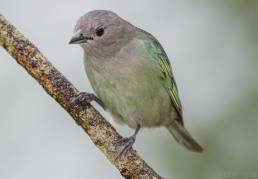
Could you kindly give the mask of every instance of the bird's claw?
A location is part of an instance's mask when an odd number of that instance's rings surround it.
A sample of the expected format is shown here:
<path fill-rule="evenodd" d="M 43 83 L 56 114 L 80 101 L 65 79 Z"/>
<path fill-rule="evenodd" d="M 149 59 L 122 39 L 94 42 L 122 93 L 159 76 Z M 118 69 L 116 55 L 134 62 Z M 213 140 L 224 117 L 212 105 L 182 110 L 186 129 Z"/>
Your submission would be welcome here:
<path fill-rule="evenodd" d="M 97 102 L 105 111 L 105 108 L 103 102 L 95 95 L 91 93 L 84 92 L 80 92 L 77 96 L 72 99 L 71 103 L 74 105 L 80 105 L 85 106 L 93 101 Z"/>
<path fill-rule="evenodd" d="M 135 143 L 136 137 L 134 136 L 130 136 L 132 137 L 123 138 L 118 140 L 113 143 L 117 144 L 121 144 L 122 143 L 124 145 L 123 148 L 119 154 L 116 158 L 115 160 L 117 160 L 123 156 L 124 156 L 131 150 L 134 143 Z"/>

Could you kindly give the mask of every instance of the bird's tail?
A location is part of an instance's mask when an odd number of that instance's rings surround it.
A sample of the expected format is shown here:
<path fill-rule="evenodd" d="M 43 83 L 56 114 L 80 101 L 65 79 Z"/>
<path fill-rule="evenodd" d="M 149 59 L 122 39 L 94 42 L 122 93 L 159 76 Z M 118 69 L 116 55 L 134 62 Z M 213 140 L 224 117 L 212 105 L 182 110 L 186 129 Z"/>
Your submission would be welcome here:
<path fill-rule="evenodd" d="M 174 137 L 177 142 L 188 149 L 195 152 L 202 152 L 203 150 L 203 148 L 193 139 L 189 133 L 182 124 L 177 121 L 173 121 L 173 123 L 167 126 L 167 128 L 169 131 Z"/>

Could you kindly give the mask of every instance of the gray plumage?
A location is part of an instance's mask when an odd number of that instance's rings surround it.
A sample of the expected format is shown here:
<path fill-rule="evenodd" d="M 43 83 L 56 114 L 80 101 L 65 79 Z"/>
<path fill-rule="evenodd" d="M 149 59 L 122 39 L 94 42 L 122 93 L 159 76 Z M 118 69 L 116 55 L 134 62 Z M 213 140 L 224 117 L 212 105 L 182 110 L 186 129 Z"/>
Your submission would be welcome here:
<path fill-rule="evenodd" d="M 184 127 L 182 113 L 182 108 L 174 78 L 168 58 L 162 47 L 156 39 L 150 34 L 134 26 L 111 11 L 101 10 L 96 10 L 87 13 L 78 20 L 75 29 L 76 34 L 71 41 L 71 43 L 79 43 L 84 51 L 84 62 L 87 75 L 95 92 L 107 109 L 117 121 L 127 124 L 130 127 L 135 129 L 139 126 L 148 127 L 154 127 L 163 126 L 167 128 L 179 143 L 191 150 L 201 152 L 202 148 L 190 135 Z"/>

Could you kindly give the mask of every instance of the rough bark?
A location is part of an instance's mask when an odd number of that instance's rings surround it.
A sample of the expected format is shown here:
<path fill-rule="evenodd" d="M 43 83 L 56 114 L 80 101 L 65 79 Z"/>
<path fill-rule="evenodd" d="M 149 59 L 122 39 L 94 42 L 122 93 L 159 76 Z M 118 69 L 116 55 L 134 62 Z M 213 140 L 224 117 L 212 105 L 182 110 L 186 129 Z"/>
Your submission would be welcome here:
<path fill-rule="evenodd" d="M 132 178 L 136 179 L 143 178 L 162 178 L 138 155 L 135 150 L 130 151 L 125 157 L 115 160 L 121 150 L 121 146 L 116 145 L 112 142 L 122 138 L 113 127 L 89 104 L 85 107 L 72 105 L 71 101 L 79 92 L 46 58 L 35 46 L 1 15 L 0 16 L 0 44 L 21 66 L 25 68 L 28 73 L 43 87 L 48 94 L 58 102 L 84 130 L 89 136 L 93 143 L 103 152 L 106 157 L 119 171 L 124 178 Z"/>

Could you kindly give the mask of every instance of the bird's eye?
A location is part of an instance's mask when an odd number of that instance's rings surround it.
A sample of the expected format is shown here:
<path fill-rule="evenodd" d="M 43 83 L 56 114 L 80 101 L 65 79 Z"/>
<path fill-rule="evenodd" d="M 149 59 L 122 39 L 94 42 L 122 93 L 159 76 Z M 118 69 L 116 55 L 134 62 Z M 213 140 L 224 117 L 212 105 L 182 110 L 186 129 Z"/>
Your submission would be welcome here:
<path fill-rule="evenodd" d="M 104 34 L 104 28 L 102 27 L 97 29 L 96 30 L 96 35 L 100 37 L 101 36 Z"/>

